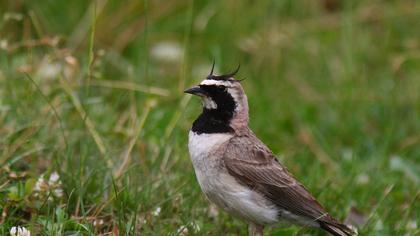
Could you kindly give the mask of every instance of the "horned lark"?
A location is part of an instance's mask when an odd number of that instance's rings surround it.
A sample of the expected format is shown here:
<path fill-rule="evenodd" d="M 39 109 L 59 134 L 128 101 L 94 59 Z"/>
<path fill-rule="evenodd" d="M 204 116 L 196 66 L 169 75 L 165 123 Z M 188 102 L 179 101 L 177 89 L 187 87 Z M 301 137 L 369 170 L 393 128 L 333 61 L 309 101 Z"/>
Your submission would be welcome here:
<path fill-rule="evenodd" d="M 353 235 L 354 231 L 348 226 L 341 223 L 328 214 L 304 186 L 297 181 L 279 162 L 271 151 L 256 136 L 248 126 L 248 104 L 247 97 L 239 81 L 233 78 L 239 69 L 230 74 L 220 75 L 213 75 L 214 63 L 210 75 L 198 85 L 184 91 L 201 97 L 203 105 L 203 110 L 199 117 L 195 120 L 189 133 L 189 142 L 188 147 L 199 185 L 207 198 L 218 206 L 232 215 L 242 219 L 249 223 L 249 234 L 254 236 L 263 234 L 263 227 L 285 221 L 305 226 L 316 227 L 323 229 L 333 235 L 342 236 Z"/>

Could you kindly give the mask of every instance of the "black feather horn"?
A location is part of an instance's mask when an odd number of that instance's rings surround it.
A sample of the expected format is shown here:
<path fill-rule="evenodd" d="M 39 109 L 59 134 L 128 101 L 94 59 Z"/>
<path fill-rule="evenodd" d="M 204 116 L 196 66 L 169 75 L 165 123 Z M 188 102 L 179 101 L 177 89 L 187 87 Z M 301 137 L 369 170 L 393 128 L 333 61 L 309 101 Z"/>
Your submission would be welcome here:
<path fill-rule="evenodd" d="M 211 71 L 209 75 L 210 76 L 212 76 L 214 71 L 215 63 L 215 59 L 213 59 L 213 62 Z"/>
<path fill-rule="evenodd" d="M 228 78 L 235 76 L 238 71 L 239 71 L 240 67 L 240 63 L 238 63 L 238 65 L 236 69 L 234 69 L 236 70 L 228 74 L 222 76 L 224 76 Z"/>
<path fill-rule="evenodd" d="M 232 72 L 227 74 L 221 75 L 213 75 L 214 68 L 215 64 L 215 61 L 213 61 L 213 64 L 211 72 L 209 76 L 207 76 L 207 79 L 220 80 L 232 80 L 231 78 L 236 75 L 240 68 L 240 64 L 238 64 L 237 68 Z"/>

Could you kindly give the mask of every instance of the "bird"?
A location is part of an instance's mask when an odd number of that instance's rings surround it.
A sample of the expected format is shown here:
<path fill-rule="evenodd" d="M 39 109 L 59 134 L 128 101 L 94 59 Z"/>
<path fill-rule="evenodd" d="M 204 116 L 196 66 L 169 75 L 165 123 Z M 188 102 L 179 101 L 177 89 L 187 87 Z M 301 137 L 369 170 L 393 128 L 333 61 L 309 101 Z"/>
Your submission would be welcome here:
<path fill-rule="evenodd" d="M 273 153 L 253 132 L 249 127 L 248 100 L 240 81 L 233 78 L 239 70 L 239 66 L 231 73 L 219 75 L 214 74 L 214 62 L 209 75 L 197 85 L 185 90 L 184 93 L 192 94 L 201 97 L 203 109 L 201 113 L 193 123 L 188 135 L 188 149 L 198 183 L 206 198 L 233 216 L 241 219 L 248 223 L 248 235 L 253 236 L 262 236 L 264 227 L 274 225 L 278 223 L 289 223 L 309 227 L 319 228 L 335 236 L 347 236 L 356 234 L 355 228 L 349 225 L 344 224 L 330 215 L 325 209 L 312 195 L 279 161 Z"/>

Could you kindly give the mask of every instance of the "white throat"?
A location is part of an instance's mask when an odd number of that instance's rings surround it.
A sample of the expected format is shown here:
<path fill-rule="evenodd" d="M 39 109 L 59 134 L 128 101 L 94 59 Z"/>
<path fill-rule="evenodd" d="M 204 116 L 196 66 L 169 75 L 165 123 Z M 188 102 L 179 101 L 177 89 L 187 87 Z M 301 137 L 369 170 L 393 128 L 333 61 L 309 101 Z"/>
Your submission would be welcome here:
<path fill-rule="evenodd" d="M 189 144 L 188 144 L 190 155 L 193 161 L 193 163 L 197 160 L 208 157 L 209 153 L 215 151 L 221 145 L 229 140 L 233 135 L 229 133 L 217 133 L 209 134 L 201 133 L 203 134 L 198 134 L 190 130 L 189 135 Z"/>

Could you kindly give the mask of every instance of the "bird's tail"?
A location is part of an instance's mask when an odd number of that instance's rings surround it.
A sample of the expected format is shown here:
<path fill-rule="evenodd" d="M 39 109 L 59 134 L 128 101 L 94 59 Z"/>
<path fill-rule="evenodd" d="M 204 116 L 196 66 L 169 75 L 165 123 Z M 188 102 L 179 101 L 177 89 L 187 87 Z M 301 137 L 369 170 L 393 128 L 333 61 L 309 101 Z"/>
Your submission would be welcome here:
<path fill-rule="evenodd" d="M 352 226 L 346 225 L 339 222 L 335 220 L 330 220 L 332 221 L 319 221 L 320 227 L 324 230 L 335 236 L 348 236 L 357 235 L 357 230 Z"/>

